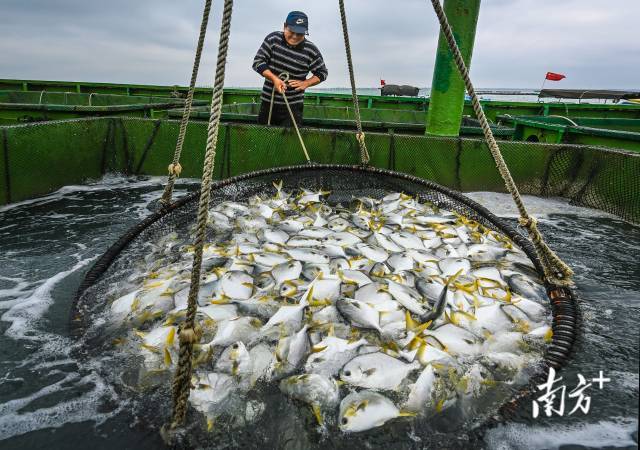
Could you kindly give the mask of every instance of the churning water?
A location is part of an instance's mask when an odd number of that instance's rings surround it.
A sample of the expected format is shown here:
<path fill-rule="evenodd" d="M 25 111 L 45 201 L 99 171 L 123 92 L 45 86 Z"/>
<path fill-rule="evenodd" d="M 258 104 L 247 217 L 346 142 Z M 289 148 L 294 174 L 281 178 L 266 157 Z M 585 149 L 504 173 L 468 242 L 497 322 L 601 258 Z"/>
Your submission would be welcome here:
<path fill-rule="evenodd" d="M 161 194 L 161 178 L 132 179 L 110 176 L 92 184 L 66 187 L 46 197 L 0 208 L 0 448 L 73 448 L 90 446 L 95 450 L 103 448 L 157 448 L 163 445 L 158 433 L 135 416 L 131 398 L 107 381 L 105 370 L 118 371 L 118 367 L 105 368 L 99 358 L 77 359 L 74 354 L 78 344 L 68 332 L 69 315 L 76 290 L 85 272 L 97 257 L 126 230 L 148 214 L 147 205 Z M 509 422 L 484 432 L 481 442 L 472 444 L 494 448 L 637 448 L 638 420 L 638 387 L 640 296 L 640 229 L 613 217 L 591 210 L 569 206 L 565 201 L 525 198 L 527 204 L 540 221 L 540 226 L 550 244 L 574 268 L 577 294 L 581 301 L 583 335 L 577 352 L 568 367 L 559 374 L 567 388 L 566 408 L 563 416 L 532 418 L 530 404 L 518 411 Z M 513 218 L 509 197 L 499 194 L 475 193 L 470 196 L 500 215 Z M 580 410 L 570 415 L 577 399 L 567 396 L 579 383 L 579 374 L 593 384 L 583 392 L 591 399 L 588 414 Z M 398 448 L 421 448 L 427 443 L 411 430 L 396 435 Z M 286 448 L 301 448 L 305 443 L 283 433 L 284 438 L 273 441 Z M 467 436 L 448 436 L 450 447 L 470 446 Z M 183 180 L 176 191 L 177 195 L 197 189 L 197 183 Z M 591 380 L 601 372 L 609 380 L 601 388 Z M 161 423 L 171 411 L 154 411 Z M 330 438 L 323 446 L 333 447 Z M 370 445 L 376 446 L 374 434 Z"/>

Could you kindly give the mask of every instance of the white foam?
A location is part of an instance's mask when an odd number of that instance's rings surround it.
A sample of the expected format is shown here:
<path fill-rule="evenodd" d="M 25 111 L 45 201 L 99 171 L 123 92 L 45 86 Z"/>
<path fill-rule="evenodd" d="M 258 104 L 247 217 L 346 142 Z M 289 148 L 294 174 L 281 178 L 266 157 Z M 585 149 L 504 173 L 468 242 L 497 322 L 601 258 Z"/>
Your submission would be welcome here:
<path fill-rule="evenodd" d="M 7 309 L 18 301 L 25 297 L 30 291 L 30 283 L 21 278 L 16 278 L 4 277 L 0 276 L 0 280 L 5 280 L 14 283 L 13 287 L 4 289 L 0 289 L 0 298 L 13 298 L 10 300 L 0 300 L 0 309 Z"/>
<path fill-rule="evenodd" d="M 137 189 L 147 187 L 155 187 L 160 191 L 166 182 L 166 177 L 155 176 L 142 179 L 133 179 L 117 174 L 108 174 L 101 178 L 101 179 L 90 181 L 82 185 L 67 185 L 49 194 L 39 197 L 9 204 L 0 207 L 0 213 L 16 208 L 36 204 L 41 205 L 57 201 L 63 198 L 81 200 L 83 198 L 73 195 L 84 192 L 92 192 L 105 190 L 124 189 Z M 200 182 L 199 180 L 186 178 L 182 178 L 176 181 L 176 187 Z M 176 192 L 176 198 L 180 195 Z"/>
<path fill-rule="evenodd" d="M 486 441 L 488 448 L 499 450 L 510 450 L 540 448 L 549 449 L 558 449 L 564 445 L 579 445 L 596 448 L 611 446 L 612 447 L 637 446 L 631 435 L 637 428 L 637 418 L 614 418 L 614 420 L 572 425 L 536 426 L 520 424 L 511 424 L 498 427 L 487 432 Z"/>
<path fill-rule="evenodd" d="M 618 217 L 599 210 L 585 207 L 570 205 L 568 199 L 553 197 L 549 198 L 545 198 L 528 195 L 523 195 L 522 198 L 525 206 L 530 214 L 538 219 L 540 218 L 545 219 L 554 214 L 573 215 L 583 217 L 601 217 L 619 219 Z M 517 208 L 510 194 L 491 192 L 484 192 L 469 192 L 464 194 L 468 197 L 484 206 L 496 215 L 502 217 L 515 218 L 520 217 Z"/>
<path fill-rule="evenodd" d="M 10 327 L 5 331 L 5 335 L 13 339 L 42 340 L 45 335 L 38 333 L 33 334 L 35 324 L 48 310 L 53 300 L 51 294 L 54 287 L 62 280 L 72 273 L 82 268 L 98 257 L 97 256 L 78 261 L 74 266 L 67 270 L 61 272 L 48 279 L 34 290 L 32 294 L 16 303 L 6 312 L 0 318 L 0 320 L 11 323 Z"/>
<path fill-rule="evenodd" d="M 0 441 L 11 437 L 46 428 L 56 428 L 65 424 L 92 421 L 99 425 L 119 412 L 125 406 L 121 403 L 116 410 L 108 412 L 99 412 L 104 399 L 109 398 L 116 401 L 116 395 L 113 391 L 102 379 L 93 372 L 83 377 L 76 373 L 70 373 L 60 380 L 45 387 L 25 397 L 9 401 L 0 405 Z M 79 396 L 72 396 L 70 400 L 58 402 L 56 405 L 25 412 L 19 411 L 36 400 L 58 392 L 85 388 L 94 385 L 89 391 L 83 393 Z"/>

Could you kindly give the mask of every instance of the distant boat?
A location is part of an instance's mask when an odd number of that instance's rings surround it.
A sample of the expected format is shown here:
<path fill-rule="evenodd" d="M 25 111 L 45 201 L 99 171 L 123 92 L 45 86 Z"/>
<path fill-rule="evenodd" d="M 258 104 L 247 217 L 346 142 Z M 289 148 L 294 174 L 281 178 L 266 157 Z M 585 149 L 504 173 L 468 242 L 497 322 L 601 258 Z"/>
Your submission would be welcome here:
<path fill-rule="evenodd" d="M 418 96 L 419 88 L 414 86 L 404 85 L 386 84 L 385 80 L 380 80 L 381 86 L 381 96 L 410 96 L 414 97 Z"/>

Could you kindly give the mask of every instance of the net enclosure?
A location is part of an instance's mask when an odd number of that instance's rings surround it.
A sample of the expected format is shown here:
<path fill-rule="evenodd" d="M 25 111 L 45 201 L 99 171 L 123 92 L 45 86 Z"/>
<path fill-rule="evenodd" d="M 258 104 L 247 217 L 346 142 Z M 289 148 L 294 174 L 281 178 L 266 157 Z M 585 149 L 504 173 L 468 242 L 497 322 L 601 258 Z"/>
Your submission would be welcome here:
<path fill-rule="evenodd" d="M 292 439 L 299 445 L 311 447 L 333 445 L 363 445 L 363 439 L 381 445 L 392 444 L 396 447 L 411 447 L 405 436 L 410 426 L 420 436 L 436 444 L 441 439 L 447 440 L 455 430 L 491 421 L 497 410 L 506 415 L 514 401 L 524 396 L 532 385 L 544 378 L 549 367 L 560 368 L 569 357 L 578 334 L 579 314 L 576 301 L 570 289 L 546 285 L 548 294 L 545 306 L 550 314 L 552 334 L 544 347 L 544 358 L 529 370 L 526 383 L 507 385 L 489 406 L 472 418 L 449 412 L 429 419 L 419 418 L 412 422 L 394 422 L 384 428 L 365 434 L 317 433 L 309 424 L 314 418 L 295 417 L 294 408 L 278 395 L 277 383 L 266 383 L 250 397 L 248 405 L 263 404 L 269 411 L 277 414 L 278 420 L 270 420 L 268 413 L 254 423 L 245 417 L 239 425 L 237 419 L 222 418 L 203 426 L 201 416 L 192 408 L 187 419 L 189 433 L 183 435 L 183 444 L 190 446 L 217 445 L 252 448 L 261 445 L 283 446 L 283 439 Z M 123 367 L 114 378 L 114 383 L 128 389 L 129 395 L 139 399 L 140 414 L 154 425 L 167 419 L 157 411 L 170 411 L 168 371 L 161 372 L 145 373 L 138 353 L 125 351 L 128 344 L 123 344 L 121 326 L 106 326 L 114 299 L 126 291 L 141 264 L 154 264 L 151 248 L 165 245 L 167 236 L 179 243 L 189 245 L 197 207 L 197 195 L 189 195 L 178 200 L 166 209 L 155 213 L 128 232 L 101 257 L 87 274 L 78 292 L 72 318 L 72 327 L 83 343 L 88 356 L 98 355 L 108 362 L 107 367 Z M 391 193 L 400 193 L 478 224 L 479 229 L 499 233 L 524 252 L 532 270 L 542 279 L 542 269 L 530 242 L 516 229 L 480 205 L 457 192 L 417 177 L 387 170 L 360 166 L 336 165 L 307 165 L 283 167 L 258 171 L 215 182 L 211 191 L 210 211 L 226 202 L 245 203 L 258 196 L 269 197 L 278 196 L 277 180 L 291 191 L 324 192 L 326 204 L 336 208 L 362 198 L 382 199 Z M 211 242 L 226 232 L 211 226 L 207 232 Z M 154 266 L 169 264 L 171 257 Z"/>

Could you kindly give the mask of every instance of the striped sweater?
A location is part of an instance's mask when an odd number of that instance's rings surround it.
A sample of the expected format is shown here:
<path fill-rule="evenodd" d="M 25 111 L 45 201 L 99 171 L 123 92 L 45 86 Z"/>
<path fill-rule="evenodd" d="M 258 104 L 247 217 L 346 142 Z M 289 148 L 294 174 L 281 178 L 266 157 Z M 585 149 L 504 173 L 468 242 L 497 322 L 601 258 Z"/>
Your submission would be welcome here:
<path fill-rule="evenodd" d="M 290 74 L 290 80 L 305 80 L 309 72 L 324 81 L 327 77 L 328 73 L 321 54 L 317 47 L 310 41 L 304 40 L 296 46 L 289 46 L 284 37 L 284 32 L 279 31 L 268 34 L 257 52 L 253 62 L 253 68 L 260 76 L 264 70 L 269 69 L 276 75 L 286 71 Z M 289 104 L 298 104 L 303 102 L 304 96 L 304 91 L 296 91 L 288 86 L 286 93 Z M 273 84 L 270 80 L 266 79 L 262 89 L 261 100 L 270 102 L 273 89 Z M 276 90 L 274 104 L 284 104 L 284 99 Z"/>

